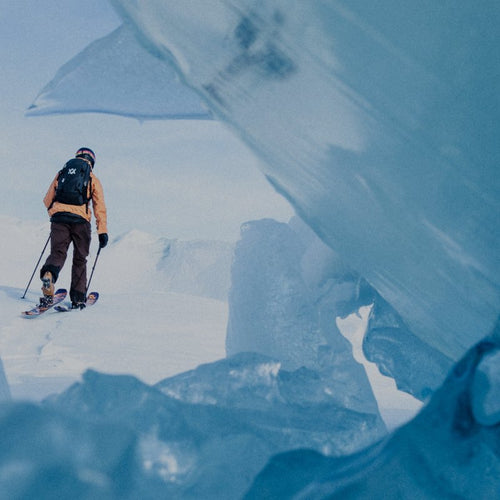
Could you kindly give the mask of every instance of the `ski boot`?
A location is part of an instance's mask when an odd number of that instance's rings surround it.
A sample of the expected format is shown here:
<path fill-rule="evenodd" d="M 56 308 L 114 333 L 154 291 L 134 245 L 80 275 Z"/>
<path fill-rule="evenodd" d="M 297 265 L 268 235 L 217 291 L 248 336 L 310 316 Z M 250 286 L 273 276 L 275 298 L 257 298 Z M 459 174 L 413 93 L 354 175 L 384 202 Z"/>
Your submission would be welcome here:
<path fill-rule="evenodd" d="M 43 298 L 51 304 L 53 300 L 55 290 L 54 287 L 53 278 L 51 272 L 46 271 L 42 278 L 42 286 L 41 291 L 42 289 L 43 296 L 41 302 Z"/>
<path fill-rule="evenodd" d="M 86 292 L 82 292 L 74 290 L 71 290 L 70 293 L 71 305 L 71 309 L 77 309 L 81 310 L 85 308 L 86 306 Z"/>
<path fill-rule="evenodd" d="M 38 307 L 43 308 L 47 308 L 53 305 L 53 296 L 49 295 L 45 295 L 42 297 L 40 297 L 40 299 Z"/>

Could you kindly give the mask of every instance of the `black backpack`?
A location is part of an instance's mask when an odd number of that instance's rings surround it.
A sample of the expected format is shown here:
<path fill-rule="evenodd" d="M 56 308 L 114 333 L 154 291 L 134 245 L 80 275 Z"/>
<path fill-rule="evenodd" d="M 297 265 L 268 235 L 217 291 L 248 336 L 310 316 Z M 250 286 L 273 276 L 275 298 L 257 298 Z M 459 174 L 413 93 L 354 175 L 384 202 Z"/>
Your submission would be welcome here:
<path fill-rule="evenodd" d="M 89 162 L 81 158 L 75 158 L 68 161 L 58 175 L 58 183 L 54 202 L 55 201 L 66 204 L 75 205 L 79 205 L 87 204 L 90 199 L 88 195 L 89 190 L 91 166 Z"/>

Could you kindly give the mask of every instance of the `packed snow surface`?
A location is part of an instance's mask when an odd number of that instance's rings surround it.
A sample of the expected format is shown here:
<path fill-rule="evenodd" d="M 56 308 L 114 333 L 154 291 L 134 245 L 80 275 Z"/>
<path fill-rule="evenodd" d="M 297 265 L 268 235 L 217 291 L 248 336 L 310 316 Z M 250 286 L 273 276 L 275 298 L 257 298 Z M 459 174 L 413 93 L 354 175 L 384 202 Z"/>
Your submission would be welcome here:
<path fill-rule="evenodd" d="M 41 399 L 54 391 L 60 391 L 79 379 L 85 369 L 90 368 L 111 373 L 133 374 L 147 383 L 155 383 L 162 378 L 195 368 L 198 364 L 217 360 L 225 355 L 225 333 L 227 318 L 227 304 L 225 300 L 229 286 L 229 272 L 232 259 L 232 245 L 213 241 L 179 241 L 155 236 L 135 230 L 110 240 L 97 261 L 91 287 L 102 294 L 97 305 L 81 314 L 49 312 L 39 319 L 27 320 L 20 317 L 20 312 L 29 308 L 37 302 L 40 295 L 40 281 L 36 275 L 24 300 L 19 300 L 30 274 L 49 231 L 49 224 L 39 225 L 1 216 L 0 222 L 6 241 L 16 242 L 5 248 L 8 258 L 1 263 L 4 283 L 0 288 L 2 321 L 0 344 L 1 356 L 13 396 Z M 71 266 L 69 261 L 64 267 L 56 286 L 69 288 Z M 94 265 L 97 248 L 92 247 L 88 266 Z M 165 358 L 170 351 L 176 355 Z"/>

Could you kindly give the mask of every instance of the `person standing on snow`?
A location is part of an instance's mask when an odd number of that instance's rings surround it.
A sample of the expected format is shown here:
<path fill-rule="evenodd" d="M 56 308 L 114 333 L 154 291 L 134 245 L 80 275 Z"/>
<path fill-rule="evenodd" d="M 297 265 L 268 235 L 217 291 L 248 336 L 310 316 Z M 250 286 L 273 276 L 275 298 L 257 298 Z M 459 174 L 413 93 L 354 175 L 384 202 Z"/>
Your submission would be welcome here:
<path fill-rule="evenodd" d="M 99 240 L 99 247 L 104 248 L 108 243 L 107 224 L 107 215 L 102 186 L 100 182 L 93 172 L 95 161 L 95 154 L 90 148 L 80 148 L 76 153 L 74 158 L 68 161 L 52 182 L 43 201 L 48 211 L 51 223 L 50 235 L 51 247 L 50 254 L 41 269 L 40 273 L 43 296 L 40 300 L 40 305 L 46 305 L 52 303 L 54 294 L 54 285 L 65 262 L 70 243 L 73 243 L 73 253 L 70 294 L 73 309 L 83 309 L 86 303 L 87 269 L 87 258 L 89 254 L 91 238 L 91 211 L 89 205 L 91 200 L 93 206 Z"/>

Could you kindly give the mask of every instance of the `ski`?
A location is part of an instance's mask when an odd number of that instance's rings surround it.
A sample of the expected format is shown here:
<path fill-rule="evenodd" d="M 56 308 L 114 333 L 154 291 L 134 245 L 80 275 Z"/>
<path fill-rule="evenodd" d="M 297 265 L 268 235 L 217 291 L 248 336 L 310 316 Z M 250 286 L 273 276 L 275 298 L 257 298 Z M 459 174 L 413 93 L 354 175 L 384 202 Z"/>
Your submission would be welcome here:
<path fill-rule="evenodd" d="M 39 316 L 48 310 L 56 306 L 65 299 L 67 293 L 67 289 L 58 289 L 55 293 L 53 297 L 53 302 L 49 305 L 44 306 L 38 305 L 31 309 L 26 311 L 22 311 L 21 315 L 26 318 L 34 318 Z"/>
<path fill-rule="evenodd" d="M 94 291 L 88 294 L 86 302 L 86 307 L 90 307 L 96 303 L 99 297 L 99 293 Z M 60 304 L 54 307 L 55 310 L 59 312 L 69 312 L 73 310 L 72 308 L 66 305 Z"/>

